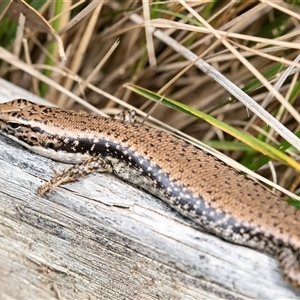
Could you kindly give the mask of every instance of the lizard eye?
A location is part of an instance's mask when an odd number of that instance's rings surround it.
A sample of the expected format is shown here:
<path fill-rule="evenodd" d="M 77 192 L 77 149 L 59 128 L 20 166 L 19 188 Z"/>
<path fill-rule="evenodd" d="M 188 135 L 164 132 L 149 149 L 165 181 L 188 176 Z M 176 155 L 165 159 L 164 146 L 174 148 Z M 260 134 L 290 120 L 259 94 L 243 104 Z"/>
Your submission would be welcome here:
<path fill-rule="evenodd" d="M 15 130 L 19 128 L 20 128 L 20 124 L 16 122 L 8 122 L 7 125 L 8 129 Z"/>

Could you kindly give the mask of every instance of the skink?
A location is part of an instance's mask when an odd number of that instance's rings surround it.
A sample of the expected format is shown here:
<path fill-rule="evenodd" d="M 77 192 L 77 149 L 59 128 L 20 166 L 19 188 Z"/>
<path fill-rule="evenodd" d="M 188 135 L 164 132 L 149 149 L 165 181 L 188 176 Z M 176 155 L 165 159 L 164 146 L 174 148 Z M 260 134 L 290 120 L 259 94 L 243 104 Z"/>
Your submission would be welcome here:
<path fill-rule="evenodd" d="M 57 186 L 96 171 L 109 172 L 132 184 L 141 188 L 163 200 L 180 213 L 206 228 L 213 233 L 228 241 L 260 250 L 277 257 L 285 278 L 300 289 L 300 211 L 290 205 L 255 182 L 242 175 L 216 158 L 190 144 L 164 132 L 139 124 L 135 124 L 102 117 L 35 104 L 25 99 L 18 99 L 0 105 L 0 132 L 38 154 L 63 162 L 76 164 L 60 173 L 56 173 L 53 179 L 39 188 L 39 193 L 42 194 Z"/>

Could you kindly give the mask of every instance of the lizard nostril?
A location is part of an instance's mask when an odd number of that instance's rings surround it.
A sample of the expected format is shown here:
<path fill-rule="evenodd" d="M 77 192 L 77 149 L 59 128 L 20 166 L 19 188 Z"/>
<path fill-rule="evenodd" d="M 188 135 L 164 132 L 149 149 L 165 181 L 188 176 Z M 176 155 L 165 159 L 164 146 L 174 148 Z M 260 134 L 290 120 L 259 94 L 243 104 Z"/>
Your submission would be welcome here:
<path fill-rule="evenodd" d="M 54 149 L 54 143 L 52 142 L 48 142 L 45 144 L 45 148 L 50 149 Z"/>

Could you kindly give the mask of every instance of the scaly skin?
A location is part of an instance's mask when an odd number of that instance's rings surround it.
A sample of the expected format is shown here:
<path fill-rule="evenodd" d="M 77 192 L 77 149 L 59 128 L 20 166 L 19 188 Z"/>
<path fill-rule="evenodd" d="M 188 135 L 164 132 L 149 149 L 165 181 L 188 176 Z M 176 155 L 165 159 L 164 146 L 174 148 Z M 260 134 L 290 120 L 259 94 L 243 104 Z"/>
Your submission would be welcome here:
<path fill-rule="evenodd" d="M 285 202 L 258 184 L 242 175 L 216 158 L 197 148 L 167 133 L 139 124 L 134 124 L 71 111 L 67 111 L 57 108 L 38 105 L 23 99 L 19 99 L 0 105 L 0 129 L 3 134 L 15 140 L 38 154 L 57 160 L 77 164 L 61 173 L 56 173 L 52 180 L 39 188 L 39 193 L 42 194 L 57 186 L 96 171 L 109 172 L 153 194 L 166 202 L 180 213 L 205 227 L 215 234 L 229 241 L 264 251 L 272 255 L 277 256 L 285 278 L 300 289 L 300 211 Z"/>

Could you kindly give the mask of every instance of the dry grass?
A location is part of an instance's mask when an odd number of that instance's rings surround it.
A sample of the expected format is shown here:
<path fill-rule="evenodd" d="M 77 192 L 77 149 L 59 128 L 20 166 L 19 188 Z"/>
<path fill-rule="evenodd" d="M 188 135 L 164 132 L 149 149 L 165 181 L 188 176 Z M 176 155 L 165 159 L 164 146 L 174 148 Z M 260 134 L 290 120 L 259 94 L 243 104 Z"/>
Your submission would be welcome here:
<path fill-rule="evenodd" d="M 1 65 L 1 76 L 39 95 L 60 106 L 71 109 L 83 109 L 84 101 L 78 104 L 75 94 L 106 113 L 115 113 L 126 108 L 134 107 L 147 113 L 154 104 L 122 86 L 129 82 L 176 100 L 204 112 L 269 144 L 278 145 L 288 138 L 283 131 L 257 117 L 257 112 L 245 107 L 244 103 L 230 97 L 232 87 L 214 75 L 214 70 L 229 79 L 232 84 L 241 88 L 285 127 L 295 134 L 299 131 L 299 86 L 298 71 L 300 64 L 296 60 L 300 50 L 299 35 L 300 6 L 289 1 L 190 1 L 111 1 L 76 2 L 66 1 L 59 5 L 54 1 L 46 1 L 38 10 L 51 25 L 62 41 L 63 46 L 60 50 L 52 32 L 45 27 L 42 33 L 36 31 L 37 25 L 24 27 L 19 20 L 18 35 L 12 33 L 11 21 L 4 18 L 1 22 L 2 34 L 0 51 Z M 263 155 L 239 142 L 223 131 L 189 115 L 158 105 L 151 115 L 165 123 L 213 146 L 239 162 L 249 166 Z M 262 175 L 273 180 L 283 187 L 297 193 L 299 185 L 298 171 L 279 162 L 263 165 L 260 171 Z M 292 142 L 295 147 L 288 150 L 290 156 L 296 158 L 299 140 L 295 138 Z M 208 62 L 213 69 L 204 72 L 199 67 Z M 194 53 L 199 60 L 188 59 L 188 53 Z M 65 50 L 66 60 L 61 59 Z M 10 54 L 18 55 L 20 61 Z"/>

